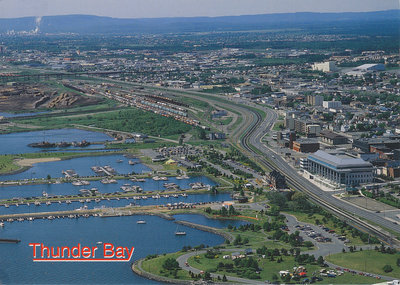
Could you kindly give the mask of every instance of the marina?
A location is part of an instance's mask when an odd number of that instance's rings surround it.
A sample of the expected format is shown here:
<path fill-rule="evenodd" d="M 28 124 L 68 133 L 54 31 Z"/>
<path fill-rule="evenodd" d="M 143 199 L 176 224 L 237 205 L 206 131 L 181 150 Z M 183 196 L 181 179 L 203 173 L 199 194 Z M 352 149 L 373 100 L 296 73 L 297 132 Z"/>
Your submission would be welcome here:
<path fill-rule="evenodd" d="M 118 195 L 111 196 L 111 194 L 98 196 L 66 196 L 62 199 L 59 197 L 55 197 L 45 202 L 43 201 L 33 199 L 27 200 L 23 200 L 16 198 L 10 201 L 10 204 L 0 204 L 0 215 L 13 214 L 49 212 L 66 211 L 72 211 L 81 208 L 82 206 L 89 210 L 104 207 L 118 207 L 133 206 L 137 207 L 155 205 L 162 205 L 166 207 L 175 208 L 182 206 L 183 203 L 190 204 L 200 204 L 212 202 L 219 202 L 229 200 L 231 195 L 227 194 L 201 194 L 185 195 L 185 193 L 168 195 L 150 194 L 146 195 L 140 194 L 121 193 Z M 87 192 L 85 193 L 91 195 Z"/>
<path fill-rule="evenodd" d="M 15 197 L 30 197 L 41 196 L 44 191 L 51 195 L 75 195 L 79 193 L 79 187 L 87 188 L 83 186 L 74 186 L 70 183 L 54 183 L 50 184 L 23 185 L 0 186 L 0 199 L 11 199 Z M 151 191 L 167 191 L 167 189 L 162 181 L 155 181 L 150 178 L 140 178 L 120 179 L 116 180 L 108 178 L 93 180 L 90 181 L 90 188 L 97 188 L 100 193 L 113 193 L 120 190 L 120 187 L 126 184 L 140 186 L 144 192 Z M 180 189 L 189 189 L 191 188 L 189 184 L 198 182 L 212 186 L 217 185 L 214 181 L 204 176 L 194 176 L 184 180 L 179 180 L 175 177 L 169 177 L 169 183 L 174 183 L 179 186 Z"/>

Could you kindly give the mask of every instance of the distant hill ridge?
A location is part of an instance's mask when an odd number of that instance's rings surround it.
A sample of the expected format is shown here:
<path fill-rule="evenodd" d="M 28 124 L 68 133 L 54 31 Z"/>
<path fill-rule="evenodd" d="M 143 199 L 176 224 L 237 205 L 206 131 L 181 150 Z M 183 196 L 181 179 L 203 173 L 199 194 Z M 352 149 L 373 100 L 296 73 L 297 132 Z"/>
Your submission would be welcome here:
<path fill-rule="evenodd" d="M 400 17 L 400 10 L 386 10 L 388 11 L 366 12 L 324 13 L 314 13 L 308 12 L 254 15 L 214 17 L 162 18 L 152 18 L 128 19 L 83 15 L 47 16 L 42 17 L 39 25 L 36 17 L 15 18 L 7 19 L 6 18 L 0 19 L 0 33 L 4 33 L 11 30 L 20 31 L 30 31 L 35 30 L 38 26 L 41 33 L 68 33 L 91 34 L 124 34 L 147 33 L 173 33 L 196 32 L 253 30 L 288 28 L 316 28 L 320 25 L 327 27 L 331 25 L 342 27 L 356 22 L 362 24 L 371 24 L 375 23 L 379 24 L 390 23 L 394 24 L 393 29 L 399 29 Z"/>

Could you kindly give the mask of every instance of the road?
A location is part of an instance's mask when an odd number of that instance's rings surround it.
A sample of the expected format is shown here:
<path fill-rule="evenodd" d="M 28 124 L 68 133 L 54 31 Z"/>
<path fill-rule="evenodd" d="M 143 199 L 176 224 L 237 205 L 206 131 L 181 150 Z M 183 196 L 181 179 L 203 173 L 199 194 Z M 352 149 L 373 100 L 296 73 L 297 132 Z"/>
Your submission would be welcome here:
<path fill-rule="evenodd" d="M 186 264 L 189 258 L 197 255 L 206 253 L 206 250 L 200 250 L 202 251 L 198 251 L 190 252 L 186 254 L 182 255 L 177 258 L 177 262 L 178 262 L 180 267 L 186 271 L 190 271 L 196 274 L 199 274 L 201 270 L 198 269 L 190 266 L 186 266 Z M 228 276 L 226 276 L 227 280 L 233 282 L 243 283 L 248 284 L 263 284 L 265 285 L 265 282 L 261 281 L 254 280 L 236 277 Z M 224 249 L 224 251 L 236 252 L 240 251 L 244 251 L 244 249 Z M 223 275 L 211 273 L 211 277 L 216 278 L 218 278 L 218 276 L 222 279 Z"/>

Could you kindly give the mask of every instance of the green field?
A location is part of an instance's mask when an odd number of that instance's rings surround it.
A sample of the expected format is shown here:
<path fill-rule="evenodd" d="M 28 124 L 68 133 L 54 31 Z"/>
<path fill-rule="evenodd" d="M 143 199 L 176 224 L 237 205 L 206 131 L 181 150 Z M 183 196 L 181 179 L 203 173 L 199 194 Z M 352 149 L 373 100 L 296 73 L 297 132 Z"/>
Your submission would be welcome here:
<path fill-rule="evenodd" d="M 146 112 L 142 110 L 132 108 L 118 111 L 111 111 L 100 114 L 93 114 L 68 116 L 48 117 L 35 118 L 27 120 L 19 120 L 20 123 L 39 126 L 50 129 L 72 126 L 76 124 L 79 125 L 91 126 L 119 131 L 144 133 L 150 135 L 159 136 L 157 135 L 166 136 L 185 133 L 191 130 L 191 126 L 179 121 L 161 116 L 150 112 Z"/>
<path fill-rule="evenodd" d="M 351 269 L 357 270 L 399 278 L 400 278 L 400 267 L 396 265 L 397 259 L 400 258 L 400 253 L 394 254 L 381 253 L 374 250 L 363 250 L 365 251 L 350 252 L 342 253 L 331 255 L 327 257 L 327 261 L 331 262 L 339 266 L 345 267 Z M 393 271 L 388 273 L 384 272 L 383 268 L 386 264 L 390 265 L 393 269 Z"/>
<path fill-rule="evenodd" d="M 150 259 L 142 261 L 142 266 L 143 270 L 156 275 L 163 276 L 168 278 L 185 279 L 192 280 L 192 279 L 187 271 L 183 270 L 178 270 L 177 273 L 177 277 L 175 277 L 169 272 L 163 269 L 162 265 L 167 258 L 175 258 L 175 259 L 183 253 L 179 252 L 177 253 L 172 253 L 164 255 L 159 256 L 155 258 Z"/>

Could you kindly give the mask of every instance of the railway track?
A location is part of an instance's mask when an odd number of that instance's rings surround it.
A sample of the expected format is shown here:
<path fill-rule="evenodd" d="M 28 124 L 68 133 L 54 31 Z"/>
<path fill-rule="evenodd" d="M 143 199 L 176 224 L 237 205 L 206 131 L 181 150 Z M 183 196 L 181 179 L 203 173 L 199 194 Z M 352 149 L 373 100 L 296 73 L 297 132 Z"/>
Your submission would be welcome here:
<path fill-rule="evenodd" d="M 376 236 L 382 241 L 390 245 L 399 245 L 399 242 L 391 237 L 390 233 L 383 232 L 382 229 L 373 226 L 354 215 L 332 205 L 322 199 L 299 182 L 293 177 L 284 173 L 285 176 L 288 183 L 296 189 L 306 194 L 316 203 L 326 209 L 351 225 L 363 231 Z M 244 135 L 241 139 L 240 142 L 241 147 L 254 159 L 264 166 L 271 170 L 282 172 L 277 166 L 266 159 L 258 155 L 251 144 L 250 139 L 262 121 L 260 114 L 252 110 L 248 110 L 253 113 L 254 119 L 253 123 L 249 126 Z M 270 131 L 270 127 L 265 131 Z"/>

